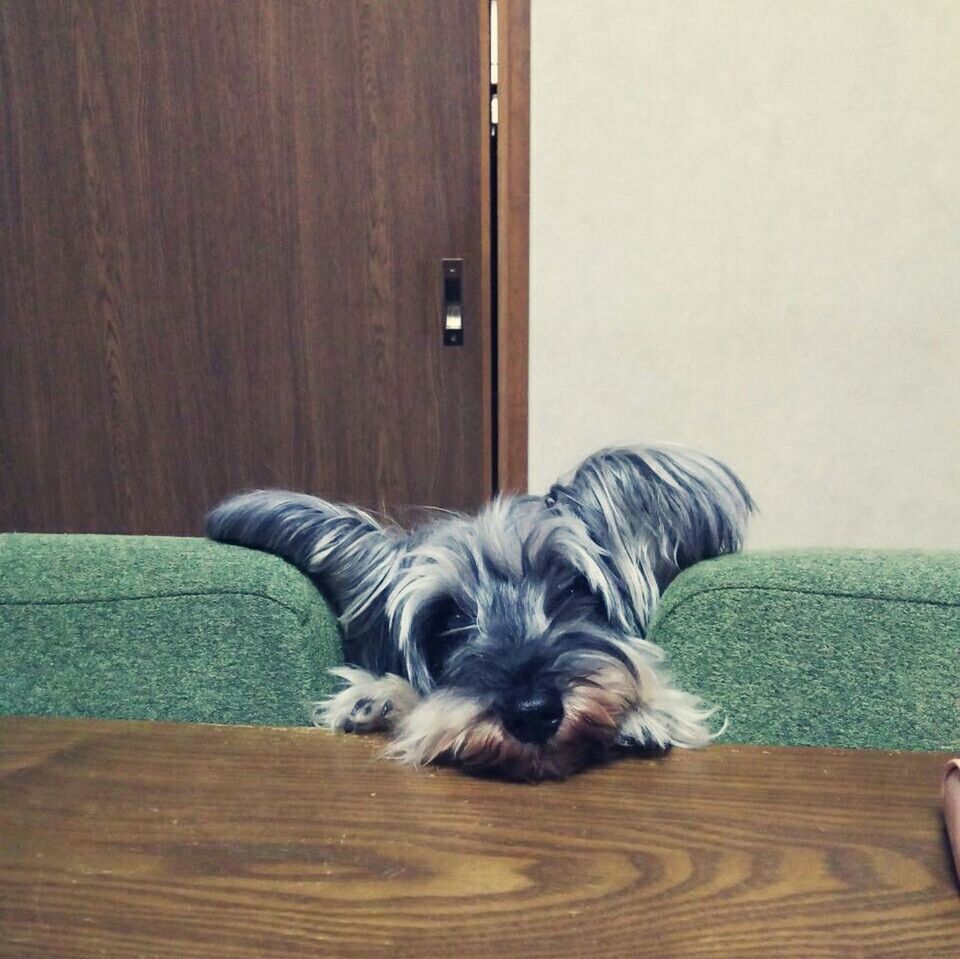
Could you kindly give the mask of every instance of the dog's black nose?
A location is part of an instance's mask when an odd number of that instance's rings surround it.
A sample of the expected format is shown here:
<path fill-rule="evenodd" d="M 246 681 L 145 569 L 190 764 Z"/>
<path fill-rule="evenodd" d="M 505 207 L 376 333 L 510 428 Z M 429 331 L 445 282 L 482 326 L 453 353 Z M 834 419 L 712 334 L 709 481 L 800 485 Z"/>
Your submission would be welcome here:
<path fill-rule="evenodd" d="M 508 700 L 502 712 L 504 726 L 518 740 L 528 743 L 544 743 L 552 737 L 561 723 L 564 714 L 562 698 L 556 690 L 529 691 Z"/>

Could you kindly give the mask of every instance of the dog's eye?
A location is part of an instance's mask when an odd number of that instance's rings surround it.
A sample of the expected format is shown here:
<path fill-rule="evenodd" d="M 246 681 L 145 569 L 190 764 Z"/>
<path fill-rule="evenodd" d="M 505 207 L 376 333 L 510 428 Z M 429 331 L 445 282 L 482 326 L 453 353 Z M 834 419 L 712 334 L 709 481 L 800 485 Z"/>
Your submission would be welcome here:
<path fill-rule="evenodd" d="M 577 575 L 566 587 L 563 594 L 567 597 L 592 598 L 593 594 L 587 579 L 581 575 Z"/>
<path fill-rule="evenodd" d="M 435 679 L 441 672 L 450 654 L 466 641 L 474 624 L 474 619 L 462 610 L 452 601 L 441 603 L 435 607 L 424 625 L 424 647 L 429 672 Z"/>
<path fill-rule="evenodd" d="M 422 622 L 422 630 L 427 637 L 443 636 L 467 629 L 472 626 L 474 621 L 472 617 L 461 609 L 457 603 L 452 600 L 444 600 L 436 603 L 429 611 Z"/>
<path fill-rule="evenodd" d="M 548 616 L 556 615 L 562 609 L 572 612 L 574 608 L 578 609 L 583 612 L 590 611 L 602 614 L 605 610 L 602 599 L 595 595 L 586 577 L 581 574 L 577 574 L 568 580 L 547 599 L 546 612 Z"/>

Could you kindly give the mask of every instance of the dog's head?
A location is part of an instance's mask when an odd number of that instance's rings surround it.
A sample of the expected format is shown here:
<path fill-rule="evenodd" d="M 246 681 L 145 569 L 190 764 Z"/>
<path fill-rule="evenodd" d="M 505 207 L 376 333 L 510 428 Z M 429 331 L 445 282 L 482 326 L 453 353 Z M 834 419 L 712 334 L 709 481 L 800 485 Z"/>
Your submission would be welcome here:
<path fill-rule="evenodd" d="M 522 779 L 559 778 L 622 746 L 698 745 L 707 740 L 706 711 L 697 698 L 673 688 L 658 666 L 664 654 L 644 638 L 657 597 L 679 570 L 702 558 L 737 550 L 752 502 L 741 482 L 718 461 L 680 448 L 612 449 L 595 454 L 544 496 L 499 497 L 474 517 L 447 516 L 409 534 L 382 525 L 360 511 L 312 500 L 315 509 L 327 510 L 323 527 L 309 536 L 309 568 L 340 609 L 347 634 L 347 655 L 381 671 L 402 671 L 421 698 L 397 730 L 389 753 L 408 762 L 453 761 L 466 767 Z"/>

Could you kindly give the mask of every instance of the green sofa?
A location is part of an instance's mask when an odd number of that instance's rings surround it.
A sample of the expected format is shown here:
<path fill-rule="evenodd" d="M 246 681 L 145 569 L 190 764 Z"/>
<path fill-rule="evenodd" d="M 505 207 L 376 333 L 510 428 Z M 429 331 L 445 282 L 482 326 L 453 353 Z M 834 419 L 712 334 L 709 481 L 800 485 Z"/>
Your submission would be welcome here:
<path fill-rule="evenodd" d="M 332 689 L 327 669 L 340 660 L 337 624 L 328 605 L 306 577 L 276 557 L 198 539 L 72 535 L 0 534 L 0 714 L 89 716 L 244 724 L 302 724 L 309 721 L 309 705 Z M 680 576 L 664 595 L 650 637 L 669 651 L 670 667 L 685 688 L 697 691 L 730 721 L 723 741 L 911 749 L 960 748 L 960 553 L 856 551 L 745 553 L 702 563 Z"/>

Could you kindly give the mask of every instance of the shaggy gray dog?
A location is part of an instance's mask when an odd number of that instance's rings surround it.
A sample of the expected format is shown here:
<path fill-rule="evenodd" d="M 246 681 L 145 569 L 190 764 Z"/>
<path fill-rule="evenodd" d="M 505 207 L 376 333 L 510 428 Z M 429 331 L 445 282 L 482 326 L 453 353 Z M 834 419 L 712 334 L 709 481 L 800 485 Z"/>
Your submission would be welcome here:
<path fill-rule="evenodd" d="M 315 722 L 344 732 L 390 731 L 389 755 L 413 765 L 441 761 L 517 779 L 563 778 L 591 761 L 634 749 L 702 746 L 712 737 L 706 721 L 711 713 L 696 696 L 675 687 L 661 665 L 665 654 L 644 636 L 660 594 L 679 571 L 699 560 L 738 550 L 753 502 L 744 485 L 727 467 L 711 457 L 675 446 L 604 449 L 587 459 L 545 496 L 506 496 L 495 499 L 475 516 L 447 515 L 411 532 L 386 526 L 358 508 L 284 491 L 257 491 L 236 496 L 219 505 L 207 519 L 209 537 L 278 554 L 308 573 L 337 609 L 344 632 L 345 667 L 334 671 L 348 686 L 314 709 Z"/>

